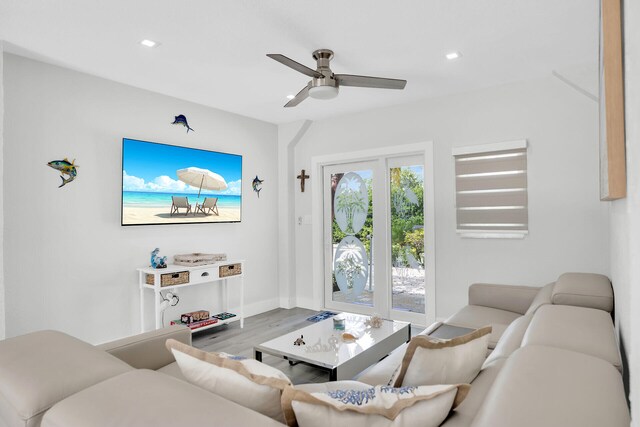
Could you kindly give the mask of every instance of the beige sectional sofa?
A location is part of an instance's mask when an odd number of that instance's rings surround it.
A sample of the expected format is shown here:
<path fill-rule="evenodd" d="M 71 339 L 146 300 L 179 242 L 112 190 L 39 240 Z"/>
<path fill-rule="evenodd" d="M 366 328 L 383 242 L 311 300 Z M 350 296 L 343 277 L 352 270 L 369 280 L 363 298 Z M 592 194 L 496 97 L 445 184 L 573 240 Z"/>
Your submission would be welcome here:
<path fill-rule="evenodd" d="M 630 421 L 621 375 L 623 369 L 611 316 L 613 297 L 610 283 L 605 276 L 570 273 L 562 276 L 554 283 L 541 288 L 480 284 L 472 285 L 469 290 L 469 304 L 445 322 L 455 326 L 474 328 L 492 324 L 493 328 L 491 351 L 467 398 L 442 425 L 446 427 L 515 427 L 552 426 L 575 427 L 628 426 Z M 169 337 L 190 344 L 190 330 L 180 327 L 171 327 L 95 347 L 56 331 L 42 331 L 0 342 L 0 425 L 56 427 L 174 425 L 255 426 L 282 425 L 277 422 L 183 381 L 174 360 L 163 344 Z M 403 347 L 360 375 L 358 380 L 372 385 L 387 383 L 403 355 Z M 308 386 L 309 390 L 332 389 L 334 384 Z M 422 333 L 430 333 L 440 325 L 436 323 Z"/>

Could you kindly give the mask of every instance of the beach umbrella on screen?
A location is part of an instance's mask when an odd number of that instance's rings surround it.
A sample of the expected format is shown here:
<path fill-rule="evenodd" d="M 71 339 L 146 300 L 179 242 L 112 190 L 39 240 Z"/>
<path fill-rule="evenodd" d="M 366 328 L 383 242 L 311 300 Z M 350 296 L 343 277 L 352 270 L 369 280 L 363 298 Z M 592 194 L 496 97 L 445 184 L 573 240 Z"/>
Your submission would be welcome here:
<path fill-rule="evenodd" d="M 187 167 L 189 168 L 181 169 L 176 171 L 179 180 L 191 186 L 199 188 L 198 199 L 203 188 L 204 189 L 217 191 L 226 190 L 228 187 L 226 181 L 222 176 L 209 170 L 195 167 Z"/>

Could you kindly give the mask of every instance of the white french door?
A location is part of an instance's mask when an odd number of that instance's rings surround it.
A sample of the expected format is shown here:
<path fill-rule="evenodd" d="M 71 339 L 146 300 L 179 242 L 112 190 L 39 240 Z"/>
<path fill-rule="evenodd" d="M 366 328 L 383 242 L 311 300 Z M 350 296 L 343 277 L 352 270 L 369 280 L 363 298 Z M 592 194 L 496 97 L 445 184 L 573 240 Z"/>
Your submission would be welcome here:
<path fill-rule="evenodd" d="M 426 325 L 434 320 L 433 305 L 434 291 L 433 274 L 425 274 L 432 265 L 433 256 L 425 250 L 425 239 L 434 239 L 424 231 L 433 227 L 425 227 L 425 213 L 433 210 L 425 197 L 425 182 L 432 186 L 432 179 L 425 180 L 425 159 L 423 155 L 403 156 L 384 156 L 373 160 L 322 165 L 323 178 L 324 304 L 327 309 L 368 314 L 376 313 L 388 318 Z"/>

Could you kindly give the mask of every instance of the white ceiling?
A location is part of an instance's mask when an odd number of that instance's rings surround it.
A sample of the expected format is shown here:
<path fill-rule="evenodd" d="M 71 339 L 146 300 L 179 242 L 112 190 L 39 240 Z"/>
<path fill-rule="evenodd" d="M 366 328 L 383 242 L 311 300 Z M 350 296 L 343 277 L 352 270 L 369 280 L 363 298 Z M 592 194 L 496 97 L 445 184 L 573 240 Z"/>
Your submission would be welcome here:
<path fill-rule="evenodd" d="M 7 41 L 6 50 L 128 84 L 274 123 L 283 123 L 301 119 L 317 120 L 337 115 L 477 89 L 509 82 L 551 75 L 551 71 L 585 66 L 596 70 L 598 35 L 598 0 L 328 0 L 322 1 L 294 0 L 0 0 L 0 39 Z M 404 91 L 342 87 L 338 98 L 327 101 L 308 99 L 297 107 L 284 109 L 287 94 L 296 94 L 310 79 L 266 57 L 266 53 L 281 53 L 315 69 L 311 51 L 327 47 L 335 52 L 332 68 L 334 72 L 407 79 L 408 83 Z M 161 42 L 161 46 L 151 49 L 142 47 L 138 42 L 146 38 Z M 448 62 L 443 55 L 454 50 L 462 52 L 463 58 Z"/>

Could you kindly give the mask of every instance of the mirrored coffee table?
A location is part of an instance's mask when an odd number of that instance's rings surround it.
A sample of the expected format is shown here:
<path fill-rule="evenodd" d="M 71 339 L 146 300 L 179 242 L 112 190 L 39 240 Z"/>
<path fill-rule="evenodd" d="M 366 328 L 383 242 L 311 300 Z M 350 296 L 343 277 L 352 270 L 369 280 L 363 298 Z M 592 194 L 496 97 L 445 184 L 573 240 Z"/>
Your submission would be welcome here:
<path fill-rule="evenodd" d="M 290 363 L 301 362 L 328 370 L 330 375 L 329 381 L 351 379 L 370 366 L 376 363 L 411 338 L 411 324 L 406 322 L 383 320 L 381 328 L 374 328 L 367 326 L 364 322 L 370 317 L 347 313 L 339 315 L 345 319 L 345 330 L 334 330 L 333 318 L 329 318 L 263 343 L 254 347 L 255 359 L 261 362 L 263 353 L 287 359 Z M 358 338 L 352 342 L 343 341 L 341 337 L 343 332 L 347 332 Z M 293 343 L 302 336 L 305 344 L 298 346 Z"/>

